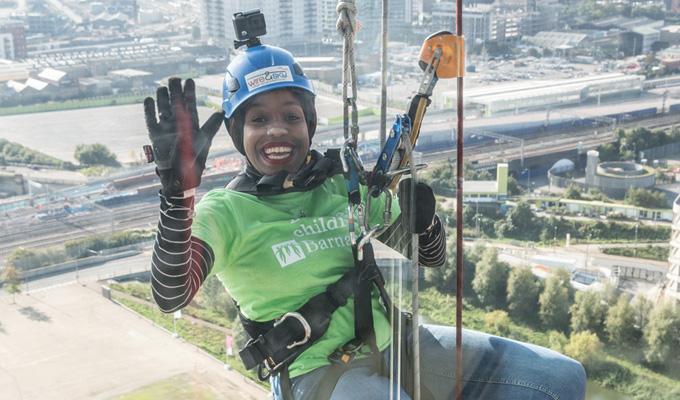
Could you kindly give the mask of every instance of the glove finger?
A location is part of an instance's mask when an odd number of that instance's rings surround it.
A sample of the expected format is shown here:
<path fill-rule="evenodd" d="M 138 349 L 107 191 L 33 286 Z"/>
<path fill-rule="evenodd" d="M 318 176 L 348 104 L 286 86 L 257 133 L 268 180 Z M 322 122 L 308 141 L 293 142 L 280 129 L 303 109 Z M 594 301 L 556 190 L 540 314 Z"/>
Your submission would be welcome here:
<path fill-rule="evenodd" d="M 148 132 L 150 137 L 158 131 L 158 123 L 156 118 L 155 107 L 155 103 L 152 97 L 147 97 L 144 101 L 144 111 L 146 124 Z"/>
<path fill-rule="evenodd" d="M 168 84 L 168 88 L 170 96 L 171 109 L 177 116 L 180 110 L 184 110 L 183 96 L 183 92 L 181 84 L 181 79 L 177 77 L 170 77 Z"/>
<path fill-rule="evenodd" d="M 225 112 L 222 109 L 221 111 L 214 113 L 204 124 L 201 128 L 201 131 L 205 133 L 209 140 L 211 141 L 219 129 L 224 119 Z"/>
<path fill-rule="evenodd" d="M 198 114 L 197 110 L 195 90 L 195 84 L 193 79 L 186 79 L 184 86 L 184 90 L 183 99 L 186 110 L 190 119 L 191 125 L 194 131 L 198 130 L 199 124 Z"/>
<path fill-rule="evenodd" d="M 170 106 L 170 101 L 168 92 L 168 88 L 163 86 L 157 89 L 157 105 L 159 114 L 159 118 L 162 122 L 167 120 L 172 117 L 172 114 Z"/>

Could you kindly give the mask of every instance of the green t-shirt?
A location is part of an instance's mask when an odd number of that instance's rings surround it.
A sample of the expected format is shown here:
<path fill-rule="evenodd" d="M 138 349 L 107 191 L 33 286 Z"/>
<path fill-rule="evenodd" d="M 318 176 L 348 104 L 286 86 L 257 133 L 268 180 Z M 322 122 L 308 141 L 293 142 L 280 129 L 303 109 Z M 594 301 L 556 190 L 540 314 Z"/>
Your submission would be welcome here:
<path fill-rule="evenodd" d="M 196 214 L 192 228 L 192 235 L 208 243 L 214 251 L 215 261 L 211 274 L 216 274 L 232 297 L 236 300 L 245 316 L 254 321 L 267 321 L 299 308 L 311 297 L 324 291 L 328 285 L 336 281 L 354 265 L 349 236 L 346 183 L 341 175 L 335 175 L 313 190 L 258 197 L 226 189 L 214 190 L 205 195 L 195 207 Z M 328 364 L 327 355 L 354 337 L 354 319 L 353 302 L 350 298 L 347 305 L 334 311 L 328 331 L 313 345 L 299 356 L 289 368 L 291 378 Z M 389 345 L 391 332 L 385 310 L 379 300 L 379 292 L 373 288 L 373 311 L 377 345 L 382 350 Z M 371 202 L 370 217 L 371 225 L 382 223 L 384 207 L 384 195 Z M 392 201 L 393 220 L 399 215 L 398 201 Z"/>

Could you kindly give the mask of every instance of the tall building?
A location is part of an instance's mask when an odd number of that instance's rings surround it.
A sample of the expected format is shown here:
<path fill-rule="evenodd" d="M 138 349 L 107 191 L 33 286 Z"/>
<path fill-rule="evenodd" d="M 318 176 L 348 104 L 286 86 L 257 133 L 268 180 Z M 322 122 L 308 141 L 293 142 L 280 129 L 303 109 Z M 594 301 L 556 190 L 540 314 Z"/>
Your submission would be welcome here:
<path fill-rule="evenodd" d="M 0 24 L 0 38 L 2 38 L 2 42 L 0 45 L 0 58 L 11 59 L 23 59 L 28 57 L 26 35 L 24 26 L 22 22 L 2 21 Z"/>
<path fill-rule="evenodd" d="M 201 30 L 202 38 L 216 45 L 228 48 L 232 47 L 235 37 L 232 22 L 233 14 L 258 8 L 265 14 L 267 33 L 265 43 L 279 45 L 292 44 L 299 42 L 321 41 L 323 36 L 322 28 L 325 21 L 323 13 L 328 9 L 327 0 L 201 0 Z"/>

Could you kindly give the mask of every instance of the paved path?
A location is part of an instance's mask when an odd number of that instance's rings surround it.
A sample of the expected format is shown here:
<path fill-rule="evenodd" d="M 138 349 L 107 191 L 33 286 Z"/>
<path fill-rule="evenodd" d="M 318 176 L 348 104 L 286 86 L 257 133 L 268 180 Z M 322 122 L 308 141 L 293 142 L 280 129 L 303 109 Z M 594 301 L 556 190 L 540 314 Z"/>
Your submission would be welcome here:
<path fill-rule="evenodd" d="M 196 347 L 171 336 L 168 332 L 153 326 L 149 321 L 102 297 L 98 285 L 91 281 L 86 285 L 73 283 L 16 296 L 16 304 L 12 304 L 12 297 L 7 295 L 0 297 L 0 400 L 72 400 L 76 399 L 109 400 L 156 382 L 179 376 L 183 382 L 191 382 L 197 389 L 213 391 L 215 398 L 231 400 L 268 399 L 266 392 L 234 371 L 227 371 L 223 364 L 197 351 Z"/>

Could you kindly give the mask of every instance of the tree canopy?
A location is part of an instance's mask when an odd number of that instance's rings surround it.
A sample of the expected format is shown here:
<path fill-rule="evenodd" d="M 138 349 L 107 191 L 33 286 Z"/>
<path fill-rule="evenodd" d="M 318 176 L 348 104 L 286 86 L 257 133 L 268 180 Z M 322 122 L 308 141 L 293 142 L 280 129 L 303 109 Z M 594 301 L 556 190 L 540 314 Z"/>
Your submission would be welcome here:
<path fill-rule="evenodd" d="M 525 265 L 512 268 L 509 275 L 507 289 L 507 296 L 508 308 L 512 316 L 517 317 L 525 321 L 534 322 L 537 320 L 538 310 L 538 301 L 541 288 L 541 284 L 533 273 L 528 265 Z"/>
<path fill-rule="evenodd" d="M 109 150 L 105 145 L 97 143 L 93 144 L 79 144 L 75 150 L 74 157 L 81 165 L 93 166 L 97 165 L 113 167 L 118 167 L 121 165 L 117 160 L 117 156 L 111 152 Z"/>
<path fill-rule="evenodd" d="M 498 260 L 498 250 L 494 247 L 488 247 L 484 253 L 481 260 L 477 264 L 475 277 L 472 283 L 473 288 L 481 302 L 490 309 L 500 309 L 505 307 L 508 277 L 510 266 L 506 263 Z"/>
<path fill-rule="evenodd" d="M 539 316 L 542 323 L 546 329 L 552 329 L 565 332 L 569 329 L 569 310 L 573 301 L 574 291 L 570 284 L 571 278 L 569 271 L 563 268 L 554 268 L 548 277 L 545 282 L 545 288 L 539 297 L 539 306 L 540 304 Z"/>

